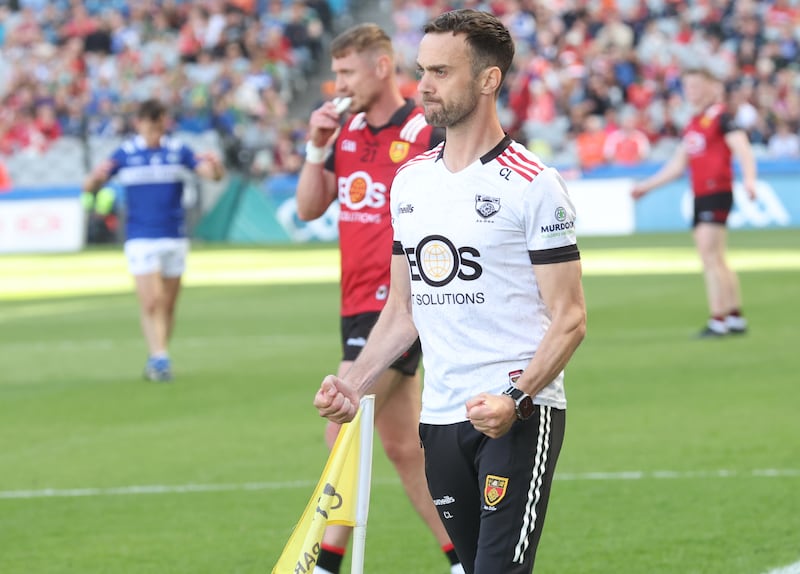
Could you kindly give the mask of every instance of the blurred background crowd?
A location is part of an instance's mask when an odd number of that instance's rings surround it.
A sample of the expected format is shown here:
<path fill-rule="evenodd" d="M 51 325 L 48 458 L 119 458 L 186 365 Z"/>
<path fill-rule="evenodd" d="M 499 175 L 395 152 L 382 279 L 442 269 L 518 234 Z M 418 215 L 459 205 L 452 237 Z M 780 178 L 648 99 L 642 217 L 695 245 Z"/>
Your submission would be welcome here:
<path fill-rule="evenodd" d="M 800 1 L 794 0 L 384 0 L 0 0 L 0 159 L 10 166 L 16 158 L 39 158 L 63 140 L 88 150 L 108 148 L 91 142 L 114 141 L 132 132 L 131 117 L 138 101 L 154 96 L 163 99 L 173 109 L 176 131 L 207 139 L 223 152 L 229 165 L 259 177 L 296 172 L 301 164 L 306 122 L 313 107 L 331 92 L 327 44 L 336 33 L 364 17 L 376 21 L 393 34 L 404 92 L 415 97 L 414 62 L 422 24 L 433 16 L 448 9 L 466 7 L 492 11 L 506 23 L 517 41 L 517 59 L 499 103 L 507 131 L 557 167 L 589 170 L 602 165 L 629 165 L 666 159 L 690 113 L 680 98 L 680 70 L 690 66 L 707 66 L 724 82 L 726 98 L 739 125 L 746 130 L 759 158 L 800 158 Z M 93 160 L 91 153 L 84 153 L 85 170 Z"/>

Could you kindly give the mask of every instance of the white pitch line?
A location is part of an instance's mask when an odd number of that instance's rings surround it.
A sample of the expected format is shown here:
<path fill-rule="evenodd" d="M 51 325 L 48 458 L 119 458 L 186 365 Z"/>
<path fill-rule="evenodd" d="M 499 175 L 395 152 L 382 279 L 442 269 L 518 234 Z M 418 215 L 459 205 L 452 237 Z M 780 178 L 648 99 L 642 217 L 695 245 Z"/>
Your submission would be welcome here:
<path fill-rule="evenodd" d="M 208 484 L 160 485 L 138 485 L 117 487 L 61 489 L 50 488 L 35 490 L 14 490 L 0 491 L 0 499 L 74 498 L 79 497 L 183 493 L 277 490 L 313 487 L 316 483 L 309 480 L 284 482 L 260 482 Z M 800 469 L 759 469 L 747 471 L 722 470 L 709 471 L 646 471 L 570 473 L 556 473 L 555 480 L 578 481 L 606 480 L 611 481 L 627 480 L 717 478 L 752 477 L 763 478 L 800 477 Z M 400 484 L 397 478 L 375 478 L 372 483 L 387 485 Z M 768 574 L 800 574 L 800 570 L 780 571 Z"/>
<path fill-rule="evenodd" d="M 767 571 L 765 574 L 800 574 L 800 561 L 797 562 L 783 567 Z"/>

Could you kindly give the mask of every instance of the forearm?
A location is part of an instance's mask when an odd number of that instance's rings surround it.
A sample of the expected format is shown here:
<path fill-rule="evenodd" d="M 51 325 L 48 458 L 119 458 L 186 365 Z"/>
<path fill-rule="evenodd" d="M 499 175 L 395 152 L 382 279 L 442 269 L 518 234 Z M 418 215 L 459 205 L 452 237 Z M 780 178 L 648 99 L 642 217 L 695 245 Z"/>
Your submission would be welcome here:
<path fill-rule="evenodd" d="M 640 182 L 639 187 L 647 191 L 654 189 L 672 181 L 682 176 L 685 171 L 687 162 L 685 153 L 680 147 L 665 165 L 653 175 Z"/>
<path fill-rule="evenodd" d="M 564 369 L 584 337 L 586 329 L 585 312 L 581 306 L 576 306 L 554 318 L 534 356 L 515 385 L 528 394 L 534 396 L 555 379 Z"/>
<path fill-rule="evenodd" d="M 85 179 L 83 187 L 83 191 L 89 193 L 94 194 L 103 186 L 104 180 L 97 176 L 92 174 Z"/>
<path fill-rule="evenodd" d="M 301 170 L 296 191 L 297 212 L 300 219 L 304 221 L 310 221 L 323 215 L 334 199 L 328 191 L 328 177 L 323 164 L 306 161 Z"/>
<path fill-rule="evenodd" d="M 418 335 L 409 310 L 401 301 L 392 301 L 391 295 L 389 300 L 380 315 L 368 338 L 366 345 L 343 378 L 350 387 L 356 389 L 360 396 L 367 394 L 374 383 L 381 374 L 413 344 Z"/>
<path fill-rule="evenodd" d="M 754 185 L 757 180 L 757 169 L 755 157 L 750 146 L 746 145 L 740 148 L 736 154 L 742 173 L 744 181 Z"/>

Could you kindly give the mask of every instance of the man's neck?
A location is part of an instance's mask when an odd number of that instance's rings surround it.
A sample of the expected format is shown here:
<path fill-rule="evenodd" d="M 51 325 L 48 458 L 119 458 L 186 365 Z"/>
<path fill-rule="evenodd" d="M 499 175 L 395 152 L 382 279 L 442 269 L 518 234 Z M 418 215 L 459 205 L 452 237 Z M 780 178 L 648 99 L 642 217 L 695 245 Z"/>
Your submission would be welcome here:
<path fill-rule="evenodd" d="M 367 124 L 373 127 L 381 127 L 387 125 L 395 113 L 406 104 L 406 100 L 402 96 L 398 90 L 387 90 L 365 113 L 365 117 Z"/>
<path fill-rule="evenodd" d="M 495 112 L 491 111 L 482 116 L 476 113 L 470 120 L 456 126 L 447 128 L 445 141 L 446 140 L 443 158 L 446 166 L 451 172 L 458 172 L 475 162 L 498 145 L 506 135 Z"/>

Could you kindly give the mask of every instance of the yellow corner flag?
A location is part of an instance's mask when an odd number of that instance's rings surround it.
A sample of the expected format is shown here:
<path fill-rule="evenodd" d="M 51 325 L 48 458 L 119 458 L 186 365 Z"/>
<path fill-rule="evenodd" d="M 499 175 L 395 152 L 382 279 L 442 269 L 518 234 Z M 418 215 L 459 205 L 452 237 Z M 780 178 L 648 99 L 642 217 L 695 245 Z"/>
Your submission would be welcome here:
<path fill-rule="evenodd" d="M 366 527 L 366 508 L 368 504 L 372 454 L 373 396 L 362 398 L 361 406 L 352 422 L 342 425 L 323 472 L 313 494 L 274 568 L 271 574 L 304 574 L 313 572 L 319 552 L 325 528 L 329 524 Z M 369 418 L 362 423 L 362 417 Z M 370 408 L 363 408 L 367 403 Z M 368 464 L 363 464 L 368 457 Z"/>

